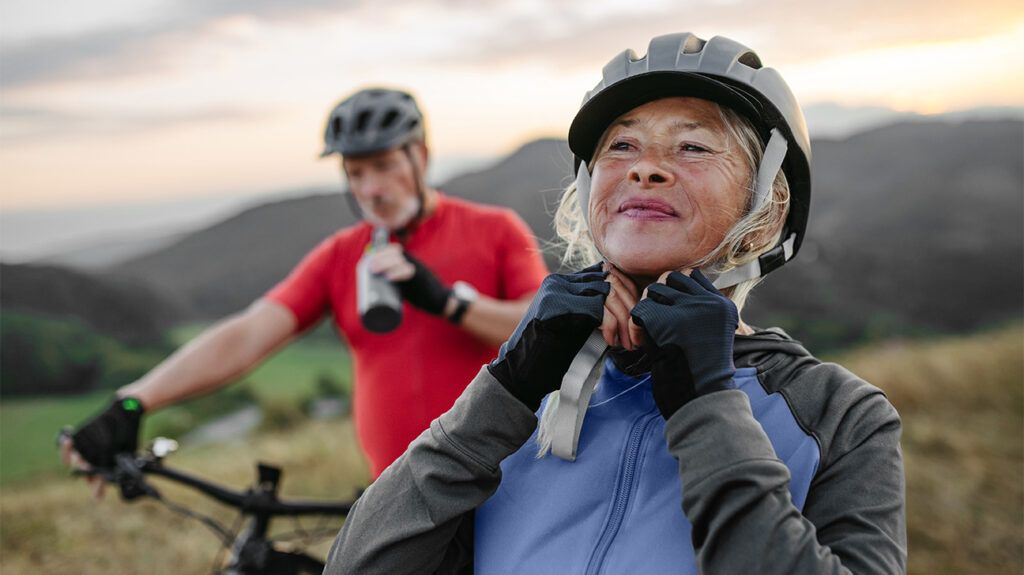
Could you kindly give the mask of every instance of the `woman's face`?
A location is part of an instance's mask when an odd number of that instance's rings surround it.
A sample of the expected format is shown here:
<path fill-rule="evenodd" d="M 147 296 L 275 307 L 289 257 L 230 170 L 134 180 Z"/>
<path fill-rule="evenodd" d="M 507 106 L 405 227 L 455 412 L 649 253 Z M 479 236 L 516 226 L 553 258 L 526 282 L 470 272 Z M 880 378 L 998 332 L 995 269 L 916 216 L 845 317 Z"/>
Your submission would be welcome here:
<path fill-rule="evenodd" d="M 590 199 L 590 228 L 597 247 L 610 263 L 632 276 L 656 276 L 665 271 L 687 269 L 714 249 L 743 214 L 750 194 L 746 187 L 750 177 L 739 144 L 729 138 L 717 104 L 694 98 L 667 98 L 642 105 L 619 117 L 606 131 L 595 154 Z"/>

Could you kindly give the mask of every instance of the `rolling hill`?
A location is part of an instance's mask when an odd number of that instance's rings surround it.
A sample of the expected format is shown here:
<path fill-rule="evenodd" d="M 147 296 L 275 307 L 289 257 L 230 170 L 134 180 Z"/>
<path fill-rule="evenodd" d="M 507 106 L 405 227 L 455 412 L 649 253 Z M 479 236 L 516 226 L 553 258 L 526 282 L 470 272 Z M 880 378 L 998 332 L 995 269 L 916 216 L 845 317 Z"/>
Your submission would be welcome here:
<path fill-rule="evenodd" d="M 962 122 L 909 122 L 876 128 L 842 140 L 814 141 L 814 193 L 809 237 L 798 261 L 775 273 L 756 293 L 745 315 L 756 324 L 781 324 L 814 344 L 832 347 L 883 335 L 965 331 L 1020 316 L 1024 307 L 1024 232 L 1020 223 L 1024 208 L 1024 123 L 1018 120 Z M 244 307 L 286 274 L 302 255 L 322 238 L 354 220 L 339 195 L 318 195 L 259 206 L 189 236 L 171 245 L 112 268 L 114 274 L 146 282 L 181 299 L 193 316 L 212 318 Z M 490 168 L 452 179 L 440 187 L 452 195 L 513 207 L 543 241 L 552 238 L 551 215 L 559 191 L 568 181 L 570 158 L 564 140 L 533 141 Z"/>

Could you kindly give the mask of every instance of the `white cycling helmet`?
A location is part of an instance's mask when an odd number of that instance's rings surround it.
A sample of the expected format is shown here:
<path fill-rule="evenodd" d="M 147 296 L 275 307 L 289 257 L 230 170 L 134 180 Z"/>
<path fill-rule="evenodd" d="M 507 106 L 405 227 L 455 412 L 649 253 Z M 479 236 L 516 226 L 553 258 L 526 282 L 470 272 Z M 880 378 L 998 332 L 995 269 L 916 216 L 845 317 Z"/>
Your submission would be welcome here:
<path fill-rule="evenodd" d="M 603 133 L 617 117 L 645 103 L 668 97 L 696 97 L 715 102 L 736 112 L 750 121 L 766 144 L 750 206 L 753 210 L 769 198 L 772 184 L 779 169 L 784 170 L 790 189 L 790 207 L 779 243 L 757 260 L 718 277 L 714 283 L 721 288 L 764 275 L 786 263 L 797 253 L 805 233 L 810 201 L 810 141 L 803 114 L 787 84 L 774 69 L 764 67 L 756 53 L 738 42 L 719 36 L 706 41 L 690 33 L 680 33 L 656 37 L 650 41 L 647 54 L 641 57 L 629 49 L 615 57 L 604 67 L 601 81 L 587 94 L 569 129 L 568 142 L 575 159 L 578 199 L 585 219 L 589 219 L 590 174 L 587 166 Z"/>

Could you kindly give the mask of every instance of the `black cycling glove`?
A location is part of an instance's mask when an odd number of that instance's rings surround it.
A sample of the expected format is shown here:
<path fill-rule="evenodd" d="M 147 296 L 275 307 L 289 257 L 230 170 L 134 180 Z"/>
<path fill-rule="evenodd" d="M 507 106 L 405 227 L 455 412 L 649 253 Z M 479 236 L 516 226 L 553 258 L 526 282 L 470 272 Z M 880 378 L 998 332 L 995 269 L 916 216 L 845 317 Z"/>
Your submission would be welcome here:
<path fill-rule="evenodd" d="M 610 284 L 606 282 L 607 272 L 602 272 L 599 264 L 573 274 L 551 274 L 545 278 L 526 313 L 510 339 L 502 345 L 497 358 L 488 365 L 489 372 L 512 394 L 532 410 L 536 411 L 545 395 L 559 388 L 562 380 L 572 361 L 590 335 L 603 322 L 604 302 L 610 290 Z"/>
<path fill-rule="evenodd" d="M 403 297 L 414 306 L 434 315 L 442 315 L 452 291 L 450 287 L 445 285 L 427 266 L 414 257 L 408 252 L 404 250 L 403 255 L 415 268 L 414 276 L 406 280 L 394 282 Z"/>
<path fill-rule="evenodd" d="M 733 355 L 735 332 L 738 325 L 738 312 L 733 302 L 720 293 L 706 277 L 695 269 L 690 277 L 675 271 L 667 277 L 665 284 L 651 284 L 647 289 L 647 297 L 639 302 L 631 312 L 632 320 L 645 331 L 653 360 L 651 370 L 653 395 L 661 413 L 667 419 L 692 399 L 715 391 L 735 389 Z"/>
<path fill-rule="evenodd" d="M 113 467 L 115 455 L 121 453 L 134 453 L 138 445 L 139 428 L 144 410 L 140 402 L 133 397 L 115 398 L 105 410 L 81 427 L 71 436 L 73 447 L 90 465 L 97 467 Z"/>

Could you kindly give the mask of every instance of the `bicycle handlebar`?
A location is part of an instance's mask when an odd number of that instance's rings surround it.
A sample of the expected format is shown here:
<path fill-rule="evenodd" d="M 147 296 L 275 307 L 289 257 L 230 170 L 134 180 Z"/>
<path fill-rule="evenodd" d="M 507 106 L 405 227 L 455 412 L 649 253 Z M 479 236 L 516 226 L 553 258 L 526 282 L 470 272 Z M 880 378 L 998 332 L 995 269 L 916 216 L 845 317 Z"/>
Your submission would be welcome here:
<path fill-rule="evenodd" d="M 282 516 L 325 515 L 347 515 L 354 503 L 306 500 L 285 501 L 277 498 L 276 491 L 280 470 L 275 467 L 259 464 L 260 482 L 257 489 L 251 488 L 245 491 L 230 489 L 185 472 L 176 470 L 163 465 L 162 458 L 149 454 L 120 454 L 115 459 L 115 466 L 111 468 L 95 468 L 91 470 L 80 470 L 75 473 L 102 477 L 105 481 L 120 486 L 123 499 L 129 500 L 141 496 L 146 496 L 161 499 L 159 492 L 143 480 L 145 475 L 159 476 L 194 489 L 215 500 L 248 514 Z M 267 481 L 263 481 L 266 473 L 273 477 Z"/>
<path fill-rule="evenodd" d="M 323 501 L 304 501 L 300 500 L 286 501 L 280 500 L 268 493 L 256 493 L 252 491 L 238 491 L 222 487 L 193 475 L 166 467 L 161 462 L 136 457 L 136 463 L 140 463 L 139 470 L 144 474 L 150 474 L 166 478 L 174 482 L 191 487 L 220 502 L 245 512 L 258 513 L 267 513 L 278 516 L 325 515 L 346 515 L 351 508 L 352 503 L 335 503 Z"/>
<path fill-rule="evenodd" d="M 322 560 L 300 552 L 278 550 L 267 536 L 272 518 L 278 516 L 346 516 L 354 503 L 305 500 L 282 501 L 276 496 L 282 472 L 278 467 L 257 463 L 258 476 L 255 485 L 243 491 L 227 488 L 192 474 L 165 467 L 163 458 L 178 447 L 173 440 L 158 438 L 150 450 L 136 454 L 121 453 L 116 456 L 112 467 L 75 470 L 74 474 L 96 476 L 119 487 L 122 499 L 129 500 L 144 496 L 153 498 L 174 511 L 198 520 L 211 529 L 231 553 L 225 573 L 238 574 L 320 573 L 324 567 Z M 166 500 L 157 489 L 146 481 L 146 475 L 158 476 L 195 490 L 250 517 L 252 522 L 239 534 L 234 527 L 229 529 L 214 518 Z M 323 531 L 321 527 L 308 532 L 300 527 L 295 533 L 309 537 Z M 59 439 L 67 435 L 67 430 L 61 432 Z"/>

